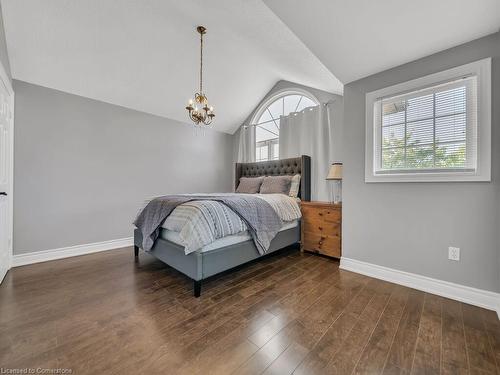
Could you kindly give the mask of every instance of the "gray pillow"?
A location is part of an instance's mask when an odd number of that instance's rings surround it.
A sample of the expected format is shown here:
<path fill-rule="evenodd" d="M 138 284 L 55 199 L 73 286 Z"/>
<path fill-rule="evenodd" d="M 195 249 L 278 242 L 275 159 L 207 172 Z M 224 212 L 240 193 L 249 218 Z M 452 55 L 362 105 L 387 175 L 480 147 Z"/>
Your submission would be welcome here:
<path fill-rule="evenodd" d="M 236 193 L 247 193 L 252 194 L 259 193 L 261 185 L 264 179 L 264 177 L 241 177 L 238 186 L 236 190 Z"/>
<path fill-rule="evenodd" d="M 281 193 L 287 195 L 289 194 L 292 178 L 292 176 L 266 176 L 260 188 L 260 193 L 262 194 Z"/>

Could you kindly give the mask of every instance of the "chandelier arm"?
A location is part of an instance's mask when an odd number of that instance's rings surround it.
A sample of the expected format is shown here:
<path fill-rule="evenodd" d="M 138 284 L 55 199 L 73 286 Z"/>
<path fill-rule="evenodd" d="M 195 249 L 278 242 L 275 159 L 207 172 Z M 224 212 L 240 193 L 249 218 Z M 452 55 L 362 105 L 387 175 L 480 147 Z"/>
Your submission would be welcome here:
<path fill-rule="evenodd" d="M 198 118 L 191 112 L 189 114 L 190 119 L 195 123 L 198 124 L 199 122 Z"/>

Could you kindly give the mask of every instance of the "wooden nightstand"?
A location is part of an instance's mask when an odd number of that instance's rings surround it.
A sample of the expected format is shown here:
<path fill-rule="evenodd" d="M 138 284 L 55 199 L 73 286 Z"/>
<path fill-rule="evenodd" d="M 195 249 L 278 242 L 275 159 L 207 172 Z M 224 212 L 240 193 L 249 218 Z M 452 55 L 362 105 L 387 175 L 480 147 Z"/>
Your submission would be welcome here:
<path fill-rule="evenodd" d="M 302 217 L 301 228 L 301 250 L 310 251 L 329 256 L 341 258 L 341 231 L 342 205 L 324 202 L 307 202 L 303 201 L 301 204 Z"/>

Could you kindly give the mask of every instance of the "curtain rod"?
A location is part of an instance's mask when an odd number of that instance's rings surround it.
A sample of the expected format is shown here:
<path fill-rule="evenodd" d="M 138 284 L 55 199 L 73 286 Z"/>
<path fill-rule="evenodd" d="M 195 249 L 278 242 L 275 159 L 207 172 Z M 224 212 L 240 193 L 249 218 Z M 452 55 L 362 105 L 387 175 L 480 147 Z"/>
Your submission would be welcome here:
<path fill-rule="evenodd" d="M 326 107 L 332 104 L 336 101 L 336 99 L 332 99 L 326 102 L 316 105 L 318 106 L 322 105 Z M 263 124 L 261 123 L 262 124 L 244 124 L 241 126 L 245 129 L 246 129 L 251 126 L 255 127 L 255 126 Z M 315 106 L 311 106 L 313 107 L 308 107 L 301 111 L 297 112 L 290 112 L 287 116 L 291 114 L 292 113 L 298 113 L 302 112 L 307 109 L 317 107 Z M 268 123 L 269 123 L 275 120 L 273 119 L 272 119 L 262 123 Z M 285 115 L 284 117 L 286 117 Z"/>

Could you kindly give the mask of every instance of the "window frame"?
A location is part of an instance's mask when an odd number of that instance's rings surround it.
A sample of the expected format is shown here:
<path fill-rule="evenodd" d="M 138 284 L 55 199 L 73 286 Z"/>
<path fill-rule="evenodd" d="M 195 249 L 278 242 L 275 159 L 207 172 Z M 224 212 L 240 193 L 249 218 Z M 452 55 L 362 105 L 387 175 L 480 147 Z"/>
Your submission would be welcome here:
<path fill-rule="evenodd" d="M 436 73 L 371 92 L 366 94 L 366 105 L 365 173 L 365 182 L 431 182 L 464 181 L 491 181 L 491 57 Z M 394 171 L 386 170 L 382 173 L 378 172 L 375 158 L 377 154 L 376 146 L 378 144 L 375 131 L 378 127 L 375 115 L 375 103 L 382 99 L 407 94 L 415 91 L 427 89 L 438 85 L 469 76 L 477 76 L 477 152 L 476 169 L 472 171 L 462 170 L 448 171 L 444 170 L 418 171 Z"/>
<path fill-rule="evenodd" d="M 258 124 L 256 123 L 264 113 L 274 102 L 287 96 L 294 95 L 300 95 L 305 97 L 315 103 L 315 105 L 320 105 L 320 101 L 312 94 L 308 91 L 300 88 L 286 88 L 277 91 L 263 101 L 255 112 L 251 119 L 250 124 L 252 126 L 255 128 Z M 272 144 L 276 143 L 276 139 L 279 146 L 279 135 L 278 138 L 269 139 L 269 140 L 257 142 L 256 138 L 253 145 L 255 153 L 255 158 L 257 161 L 257 144 L 264 142 L 268 144 L 268 160 L 258 160 L 261 161 L 267 161 L 280 159 L 278 154 L 277 158 L 271 158 L 272 153 L 271 148 Z"/>
<path fill-rule="evenodd" d="M 255 142 L 256 154 L 256 160 L 257 162 L 261 161 L 265 161 L 278 160 L 279 158 L 279 153 L 276 157 L 272 157 L 273 153 L 272 148 L 275 144 L 279 146 L 279 138 L 274 138 L 272 139 L 265 140 L 263 141 Z M 267 159 L 258 159 L 257 156 L 257 147 L 267 146 L 268 147 L 267 152 Z"/>

